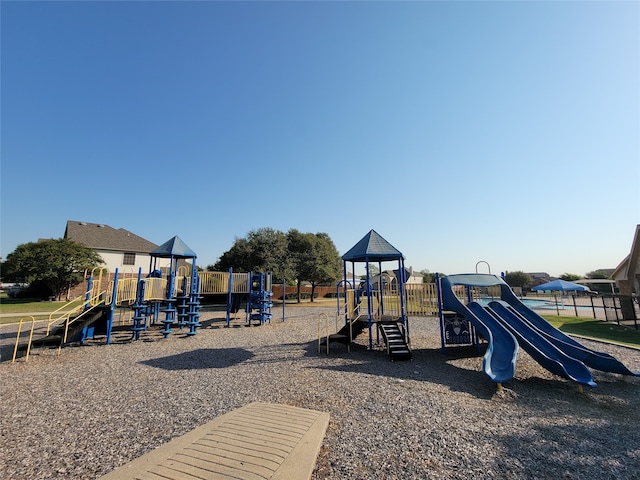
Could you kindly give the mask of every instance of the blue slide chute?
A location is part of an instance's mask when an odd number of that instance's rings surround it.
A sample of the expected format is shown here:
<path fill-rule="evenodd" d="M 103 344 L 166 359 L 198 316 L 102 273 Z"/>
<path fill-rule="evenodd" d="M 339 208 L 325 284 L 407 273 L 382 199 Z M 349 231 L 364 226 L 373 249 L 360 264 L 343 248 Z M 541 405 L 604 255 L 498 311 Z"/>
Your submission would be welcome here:
<path fill-rule="evenodd" d="M 634 376 L 640 376 L 640 372 L 634 372 L 629 369 L 612 355 L 590 349 L 556 328 L 535 312 L 522 303 L 510 289 L 502 293 L 502 302 L 495 302 L 497 305 L 489 304 L 499 313 L 505 315 L 507 311 L 516 317 L 513 321 L 522 321 L 526 322 L 536 329 L 560 350 L 581 361 L 587 366 L 603 372 Z"/>
<path fill-rule="evenodd" d="M 594 381 L 591 373 L 584 363 L 570 356 L 561 350 L 552 343 L 536 329 L 507 310 L 502 310 L 503 305 L 496 302 L 491 302 L 488 308 L 474 302 L 477 307 L 481 309 L 485 308 L 511 331 L 517 339 L 520 346 L 545 369 L 557 375 L 584 385 L 595 387 L 597 385 Z"/>
<path fill-rule="evenodd" d="M 553 373 L 584 385 L 596 386 L 588 367 L 607 372 L 628 375 L 640 375 L 630 370 L 611 355 L 589 349 L 554 327 L 543 318 L 523 304 L 515 295 L 509 286 L 499 277 L 489 274 L 461 274 L 444 277 L 440 280 L 442 300 L 442 308 L 453 311 L 468 318 L 482 336 L 490 343 L 484 361 L 485 372 L 495 381 L 504 381 L 508 376 L 508 370 L 503 367 L 507 363 L 508 351 L 512 353 L 513 371 L 515 367 L 518 344 L 545 368 Z M 471 287 L 481 287 L 500 286 L 500 301 L 491 301 L 486 307 L 475 301 L 465 305 L 457 297 L 452 289 L 456 285 Z M 495 380 L 495 374 L 492 368 L 494 364 L 504 380 Z M 511 346 L 509 337 L 517 339 L 516 347 Z"/>
<path fill-rule="evenodd" d="M 488 346 L 483 359 L 483 369 L 486 375 L 494 382 L 501 383 L 511 380 L 514 375 L 518 349 L 518 344 L 514 336 L 498 321 L 487 312 L 481 309 L 477 314 L 473 312 L 457 298 L 453 290 L 453 285 L 450 280 L 453 276 L 441 278 L 441 291 L 443 308 L 461 314 L 470 321 L 481 336 L 487 340 Z"/>

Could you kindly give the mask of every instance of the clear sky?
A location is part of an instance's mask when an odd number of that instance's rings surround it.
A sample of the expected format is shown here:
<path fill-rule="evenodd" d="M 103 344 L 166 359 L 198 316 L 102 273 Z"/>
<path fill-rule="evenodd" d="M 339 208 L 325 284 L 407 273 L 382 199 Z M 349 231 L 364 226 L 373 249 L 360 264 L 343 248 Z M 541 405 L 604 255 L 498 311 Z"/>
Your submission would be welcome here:
<path fill-rule="evenodd" d="M 342 255 L 372 228 L 404 253 L 407 267 L 447 273 L 473 272 L 478 261 L 488 261 L 494 274 L 506 270 L 583 273 L 600 268 L 614 268 L 629 252 L 636 223 L 640 223 L 640 2 L 205 2 L 1 2 L 1 254 L 4 258 L 21 243 L 63 236 L 67 219 L 98 223 L 129 230 L 159 245 L 176 234 L 197 253 L 199 265 L 213 264 L 238 238 L 259 227 L 328 233 Z"/>

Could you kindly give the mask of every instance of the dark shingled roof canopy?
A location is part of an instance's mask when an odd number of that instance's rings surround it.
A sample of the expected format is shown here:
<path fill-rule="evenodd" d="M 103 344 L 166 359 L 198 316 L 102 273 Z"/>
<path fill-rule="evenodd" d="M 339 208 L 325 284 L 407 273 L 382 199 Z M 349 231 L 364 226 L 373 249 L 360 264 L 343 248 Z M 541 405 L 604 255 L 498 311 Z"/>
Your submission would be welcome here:
<path fill-rule="evenodd" d="M 359 262 L 372 261 L 376 261 L 380 262 L 404 259 L 403 254 L 375 231 L 372 229 L 355 245 L 341 257 L 345 261 Z"/>
<path fill-rule="evenodd" d="M 182 258 L 195 258 L 198 256 L 177 236 L 174 237 L 153 250 L 149 253 L 152 257 L 165 258 L 173 258 L 177 259 Z"/>

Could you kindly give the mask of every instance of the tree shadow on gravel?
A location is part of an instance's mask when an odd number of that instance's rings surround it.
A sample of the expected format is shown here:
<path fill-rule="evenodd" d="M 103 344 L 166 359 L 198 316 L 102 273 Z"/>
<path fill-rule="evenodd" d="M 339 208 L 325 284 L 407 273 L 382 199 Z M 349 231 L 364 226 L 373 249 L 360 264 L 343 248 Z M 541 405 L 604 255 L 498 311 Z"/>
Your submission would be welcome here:
<path fill-rule="evenodd" d="M 199 349 L 178 354 L 147 360 L 140 363 L 157 368 L 168 370 L 193 370 L 230 367 L 250 360 L 255 355 L 251 352 L 242 348 L 222 348 L 220 349 Z"/>

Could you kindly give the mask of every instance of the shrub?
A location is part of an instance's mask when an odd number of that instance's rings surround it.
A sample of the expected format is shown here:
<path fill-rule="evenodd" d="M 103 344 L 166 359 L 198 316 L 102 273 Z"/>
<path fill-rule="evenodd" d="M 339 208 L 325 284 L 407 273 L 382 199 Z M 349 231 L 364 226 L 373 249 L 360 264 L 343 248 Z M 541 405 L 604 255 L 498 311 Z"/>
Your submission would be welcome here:
<path fill-rule="evenodd" d="M 285 297 L 286 300 L 295 300 L 299 297 L 297 297 L 297 293 L 293 292 L 294 293 L 287 293 Z M 300 295 L 300 299 L 309 299 L 312 297 L 311 296 L 310 292 L 301 292 Z M 318 293 L 314 291 L 314 298 L 318 298 Z"/>

